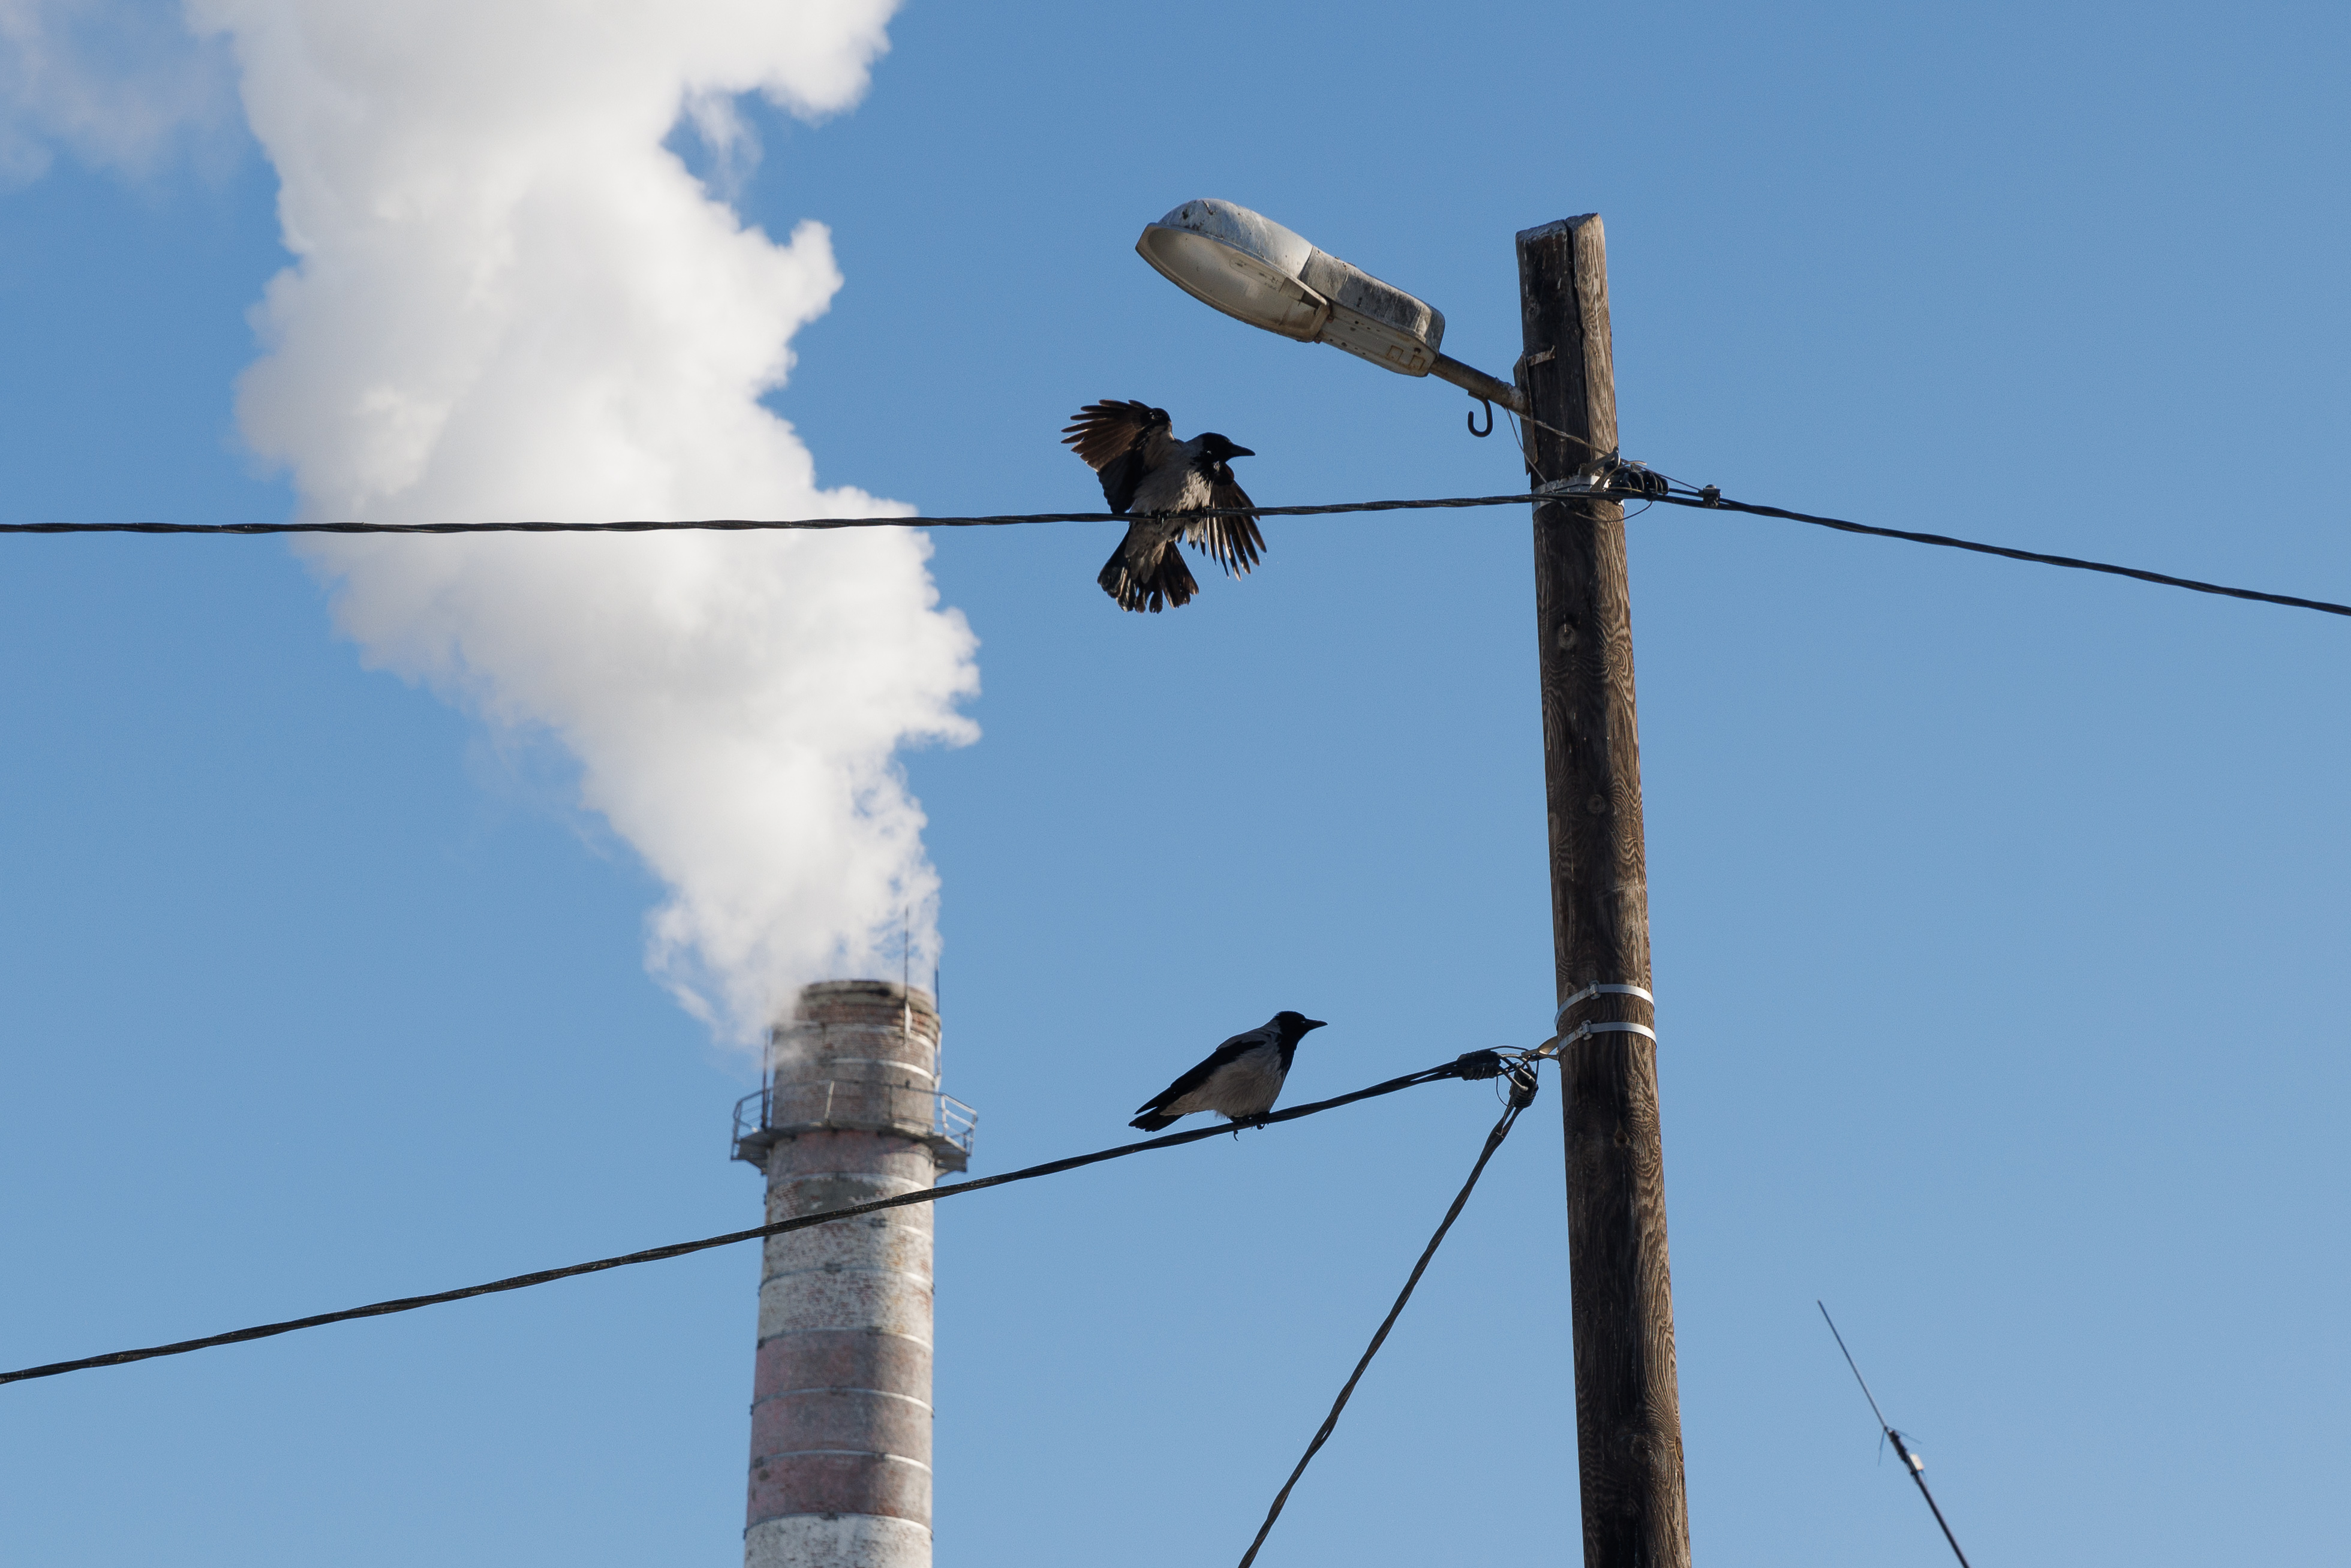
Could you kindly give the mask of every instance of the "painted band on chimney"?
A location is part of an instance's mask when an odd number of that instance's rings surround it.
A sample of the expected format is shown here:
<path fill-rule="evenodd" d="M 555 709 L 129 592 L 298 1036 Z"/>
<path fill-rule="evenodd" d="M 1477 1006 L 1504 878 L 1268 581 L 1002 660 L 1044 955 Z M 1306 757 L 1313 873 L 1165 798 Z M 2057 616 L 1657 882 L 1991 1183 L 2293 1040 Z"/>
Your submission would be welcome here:
<path fill-rule="evenodd" d="M 767 1239 L 762 1270 L 745 1568 L 929 1568 L 932 1560 L 933 1206 L 917 1205 Z M 963 1169 L 969 1134 L 947 1124 L 938 1090 L 940 1022 L 930 996 L 888 981 L 821 982 L 802 990 L 790 1020 L 775 1027 L 757 1128 L 738 1118 L 737 1155 L 764 1166 L 768 1222 L 932 1186 L 940 1169 Z"/>

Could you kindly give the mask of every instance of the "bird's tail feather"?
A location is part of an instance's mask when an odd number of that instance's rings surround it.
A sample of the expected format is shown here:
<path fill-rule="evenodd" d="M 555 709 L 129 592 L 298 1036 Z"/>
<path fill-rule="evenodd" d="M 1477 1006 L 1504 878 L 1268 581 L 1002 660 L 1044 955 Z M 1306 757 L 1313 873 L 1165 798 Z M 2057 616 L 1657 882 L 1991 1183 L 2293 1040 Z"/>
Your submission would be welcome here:
<path fill-rule="evenodd" d="M 1125 543 L 1112 556 L 1098 577 L 1098 583 L 1124 611 L 1159 612 L 1164 605 L 1183 606 L 1196 593 L 1198 584 L 1172 542 L 1155 546 L 1141 563 L 1132 560 Z"/>
<path fill-rule="evenodd" d="M 1179 1117 L 1162 1112 L 1152 1111 L 1137 1116 L 1128 1124 L 1132 1127 L 1148 1132 L 1155 1132 L 1174 1124 Z"/>

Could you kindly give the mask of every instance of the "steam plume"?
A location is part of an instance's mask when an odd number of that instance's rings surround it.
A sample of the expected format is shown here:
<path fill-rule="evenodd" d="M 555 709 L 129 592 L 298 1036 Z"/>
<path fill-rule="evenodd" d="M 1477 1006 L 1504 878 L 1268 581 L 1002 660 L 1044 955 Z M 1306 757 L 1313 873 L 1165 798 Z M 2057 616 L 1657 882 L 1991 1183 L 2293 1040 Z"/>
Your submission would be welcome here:
<path fill-rule="evenodd" d="M 684 116 L 705 130 L 722 171 L 756 155 L 732 99 L 753 90 L 807 118 L 852 105 L 883 49 L 892 0 L 192 0 L 191 17 L 231 40 L 249 123 L 280 173 L 283 235 L 298 262 L 272 281 L 255 317 L 267 350 L 242 382 L 239 421 L 253 447 L 292 471 L 303 514 L 385 520 L 904 514 L 906 508 L 852 488 L 819 489 L 808 449 L 758 398 L 785 380 L 790 335 L 825 310 L 841 283 L 823 226 L 805 222 L 780 246 L 741 222 L 663 145 Z M 308 546 L 309 559 L 337 588 L 337 617 L 371 664 L 429 683 L 500 727 L 552 736 L 579 761 L 581 803 L 606 818 L 672 890 L 649 922 L 648 963 L 689 1008 L 732 1039 L 754 1039 L 798 984 L 828 975 L 895 967 L 902 911 L 912 908 L 917 963 L 935 951 L 935 877 L 919 842 L 924 819 L 893 761 L 901 746 L 975 737 L 955 703 L 977 689 L 973 638 L 959 613 L 938 607 L 923 535 L 879 528 L 854 534 L 331 539 Z"/>

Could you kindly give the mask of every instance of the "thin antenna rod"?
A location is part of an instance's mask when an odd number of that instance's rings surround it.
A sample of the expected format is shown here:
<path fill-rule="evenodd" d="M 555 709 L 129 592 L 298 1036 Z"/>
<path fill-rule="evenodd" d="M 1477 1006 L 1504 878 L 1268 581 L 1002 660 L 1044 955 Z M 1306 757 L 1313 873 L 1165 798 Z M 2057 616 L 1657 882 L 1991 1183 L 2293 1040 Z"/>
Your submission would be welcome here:
<path fill-rule="evenodd" d="M 1971 1567 L 1923 1479 L 1923 1462 L 1917 1459 L 1907 1446 L 1901 1434 L 1886 1422 L 1824 1303 L 1815 1301 L 1857 1381 L 1886 1437 L 1889 1439 L 1920 1492 L 1962 1568 Z"/>

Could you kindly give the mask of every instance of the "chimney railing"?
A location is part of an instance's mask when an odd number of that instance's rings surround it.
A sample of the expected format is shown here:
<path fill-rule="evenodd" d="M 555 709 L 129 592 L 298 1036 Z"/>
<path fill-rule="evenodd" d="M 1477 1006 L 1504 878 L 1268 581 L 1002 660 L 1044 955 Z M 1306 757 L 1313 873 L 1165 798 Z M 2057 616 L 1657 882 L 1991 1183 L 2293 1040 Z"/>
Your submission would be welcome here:
<path fill-rule="evenodd" d="M 835 1130 L 893 1134 L 928 1145 L 941 1171 L 967 1170 L 976 1140 L 977 1113 L 970 1106 L 943 1092 L 860 1079 L 802 1080 L 787 1084 L 780 1098 L 773 1082 L 738 1100 L 734 1110 L 731 1156 L 765 1169 L 768 1154 L 777 1141 L 811 1132 Z"/>

